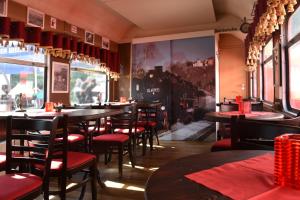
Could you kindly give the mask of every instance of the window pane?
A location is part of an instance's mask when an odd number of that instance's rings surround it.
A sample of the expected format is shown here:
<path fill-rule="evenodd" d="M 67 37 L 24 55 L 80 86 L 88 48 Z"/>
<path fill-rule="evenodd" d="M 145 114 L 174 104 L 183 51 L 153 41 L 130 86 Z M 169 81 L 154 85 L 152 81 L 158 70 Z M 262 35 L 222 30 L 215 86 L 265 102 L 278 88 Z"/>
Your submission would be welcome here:
<path fill-rule="evenodd" d="M 43 105 L 44 99 L 44 68 L 14 64 L 0 63 L 0 95 L 1 99 L 0 110 L 4 110 L 17 109 L 20 103 L 21 103 L 24 109 L 39 108 Z M 21 92 L 22 94 L 21 99 L 20 96 Z"/>
<path fill-rule="evenodd" d="M 297 42 L 297 43 L 290 47 L 289 50 L 289 84 L 290 104 L 292 108 L 300 109 L 300 87 L 299 89 L 300 82 L 300 78 L 299 80 L 300 74 L 300 59 L 299 55 L 300 49 L 300 42 Z"/>
<path fill-rule="evenodd" d="M 288 39 L 289 41 L 300 32 L 300 25 L 299 27 L 300 21 L 300 9 L 297 9 L 292 15 L 289 19 L 288 24 Z"/>
<path fill-rule="evenodd" d="M 263 61 L 264 61 L 271 56 L 272 56 L 273 44 L 272 38 L 270 41 L 269 39 L 269 41 L 263 49 Z"/>
<path fill-rule="evenodd" d="M 70 85 L 71 91 L 70 96 L 71 94 L 70 100 L 71 98 L 71 104 L 77 104 L 96 103 L 103 102 L 106 100 L 106 74 L 99 73 L 95 72 L 94 73 L 90 72 L 86 72 L 78 71 L 71 70 L 71 81 Z"/>
<path fill-rule="evenodd" d="M 273 63 L 271 59 L 270 61 L 264 64 L 264 100 L 271 102 L 275 101 L 274 100 L 274 86 L 273 67 Z"/>
<path fill-rule="evenodd" d="M 45 63 L 45 55 L 41 52 L 44 51 L 40 48 L 36 53 L 35 51 L 35 47 L 32 45 L 26 45 L 26 51 L 25 48 L 21 49 L 18 46 L 18 42 L 16 41 L 10 41 L 9 44 L 9 46 L 5 47 L 4 46 L 0 46 L 0 57 L 7 58 L 11 58 L 21 60 L 29 61 L 34 62 Z"/>
<path fill-rule="evenodd" d="M 253 97 L 255 97 L 256 99 L 257 95 L 257 71 L 253 71 L 255 72 L 252 72 L 252 93 Z"/>

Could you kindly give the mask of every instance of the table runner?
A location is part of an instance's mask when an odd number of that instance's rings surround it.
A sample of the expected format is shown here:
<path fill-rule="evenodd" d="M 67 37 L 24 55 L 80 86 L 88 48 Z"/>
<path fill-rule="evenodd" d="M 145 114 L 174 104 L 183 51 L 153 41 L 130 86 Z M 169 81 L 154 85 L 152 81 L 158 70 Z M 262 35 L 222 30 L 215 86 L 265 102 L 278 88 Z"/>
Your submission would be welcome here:
<path fill-rule="evenodd" d="M 274 156 L 271 154 L 264 154 L 256 157 L 241 161 L 229 163 L 224 165 L 207 170 L 204 170 L 190 174 L 184 176 L 195 182 L 203 185 L 211 189 L 219 192 L 233 199 L 242 200 L 247 199 L 256 200 L 269 199 L 273 199 L 279 194 L 285 197 L 280 199 L 295 199 L 295 194 L 299 199 L 300 191 L 288 188 L 288 189 L 274 185 Z M 286 192 L 292 190 L 292 193 Z"/>

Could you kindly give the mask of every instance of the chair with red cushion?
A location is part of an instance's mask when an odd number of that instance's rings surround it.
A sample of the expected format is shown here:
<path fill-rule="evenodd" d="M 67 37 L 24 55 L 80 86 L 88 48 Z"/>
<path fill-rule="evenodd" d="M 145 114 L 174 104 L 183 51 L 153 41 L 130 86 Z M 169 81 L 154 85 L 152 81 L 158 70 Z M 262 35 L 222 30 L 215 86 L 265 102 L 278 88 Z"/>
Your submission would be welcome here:
<path fill-rule="evenodd" d="M 53 120 L 35 120 L 23 118 L 14 119 L 10 115 L 7 119 L 6 149 L 6 160 L 6 174 L 1 176 L 0 177 L 0 199 L 34 199 L 42 193 L 43 186 L 49 186 L 50 165 L 52 158 L 52 153 L 54 149 L 55 137 L 54 138 L 59 118 L 59 116 Z M 27 144 L 32 140 L 49 144 L 48 157 L 34 157 L 30 155 L 40 155 L 44 148 L 37 146 L 28 146 Z M 31 164 L 38 164 L 43 166 L 43 176 L 38 176 L 32 173 L 31 168 Z M 47 130 L 52 132 L 51 136 L 40 134 L 42 135 L 36 135 L 27 134 L 26 130 L 35 131 Z"/>
<path fill-rule="evenodd" d="M 127 147 L 132 167 L 136 166 L 135 165 L 132 144 L 133 133 L 132 132 L 134 124 L 136 118 L 136 114 L 134 112 L 125 112 L 115 116 L 111 116 L 111 128 L 110 133 L 101 134 L 101 135 L 93 137 L 92 144 L 92 149 L 94 153 L 98 156 L 98 155 L 103 153 L 107 154 L 113 150 L 117 149 L 118 159 L 119 177 L 122 177 L 123 173 L 123 154 Z M 126 128 L 129 132 L 125 134 L 120 132 L 120 130 L 126 130 Z M 135 108 L 130 107 L 131 111 Z"/>
<path fill-rule="evenodd" d="M 67 121 L 67 117 L 65 114 L 64 117 L 60 122 L 60 132 L 56 134 L 55 142 L 57 143 L 55 146 L 55 151 L 53 154 L 52 160 L 50 168 L 50 177 L 57 178 L 60 185 L 59 190 L 55 191 L 48 188 L 44 188 L 44 199 L 50 195 L 59 195 L 61 199 L 66 199 L 66 193 L 75 190 L 80 187 L 82 187 L 82 191 L 80 197 L 83 198 L 87 182 L 91 182 L 92 198 L 93 200 L 97 200 L 97 190 L 96 186 L 97 176 L 97 168 L 96 157 L 92 154 L 87 153 L 79 152 L 68 151 L 68 137 L 67 128 L 68 126 Z M 89 177 L 87 177 L 85 173 L 82 181 L 76 182 L 72 180 L 72 186 L 67 186 L 67 177 L 73 177 L 73 175 L 79 172 L 86 172 L 87 169 L 89 173 Z M 34 168 L 35 172 L 39 174 L 43 171 L 43 166 L 39 165 L 35 165 Z M 34 146 L 43 146 L 48 144 L 34 143 Z"/>
<path fill-rule="evenodd" d="M 158 106 L 152 107 L 145 105 L 143 106 L 138 106 L 138 126 L 140 126 L 144 127 L 149 136 L 150 149 L 153 150 L 153 138 L 154 134 L 156 136 L 157 144 L 159 145 L 158 131 L 157 130 L 158 121 L 157 116 L 158 118 L 158 112 L 159 108 Z"/>

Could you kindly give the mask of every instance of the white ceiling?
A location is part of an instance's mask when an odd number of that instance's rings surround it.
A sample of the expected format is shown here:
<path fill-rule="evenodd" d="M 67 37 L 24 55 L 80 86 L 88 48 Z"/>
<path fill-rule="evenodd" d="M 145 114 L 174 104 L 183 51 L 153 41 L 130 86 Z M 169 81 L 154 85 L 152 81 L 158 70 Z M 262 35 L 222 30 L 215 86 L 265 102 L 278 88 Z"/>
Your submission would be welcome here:
<path fill-rule="evenodd" d="M 214 29 L 222 30 L 238 28 L 244 17 L 250 18 L 251 11 L 255 0 L 84 0 L 13 0 L 31 7 L 85 29 L 106 37 L 117 42 L 124 42 L 131 41 L 132 38 L 168 34 Z"/>
<path fill-rule="evenodd" d="M 155 29 L 160 29 L 176 27 L 191 26 L 203 24 L 212 23 L 216 21 L 213 4 L 211 0 L 124 0 L 99 0 L 101 1 L 124 17 L 142 29 L 148 30 Z"/>

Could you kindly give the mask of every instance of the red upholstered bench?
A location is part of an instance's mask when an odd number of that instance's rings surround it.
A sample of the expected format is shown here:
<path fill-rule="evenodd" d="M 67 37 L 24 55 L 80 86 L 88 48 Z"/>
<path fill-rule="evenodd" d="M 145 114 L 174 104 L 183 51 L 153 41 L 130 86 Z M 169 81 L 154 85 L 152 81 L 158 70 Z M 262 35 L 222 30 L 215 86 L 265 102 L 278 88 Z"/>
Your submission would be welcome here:
<path fill-rule="evenodd" d="M 212 146 L 211 149 L 212 152 L 219 151 L 230 150 L 232 149 L 231 144 L 231 140 L 229 137 L 228 139 L 224 139 L 216 141 Z"/>

